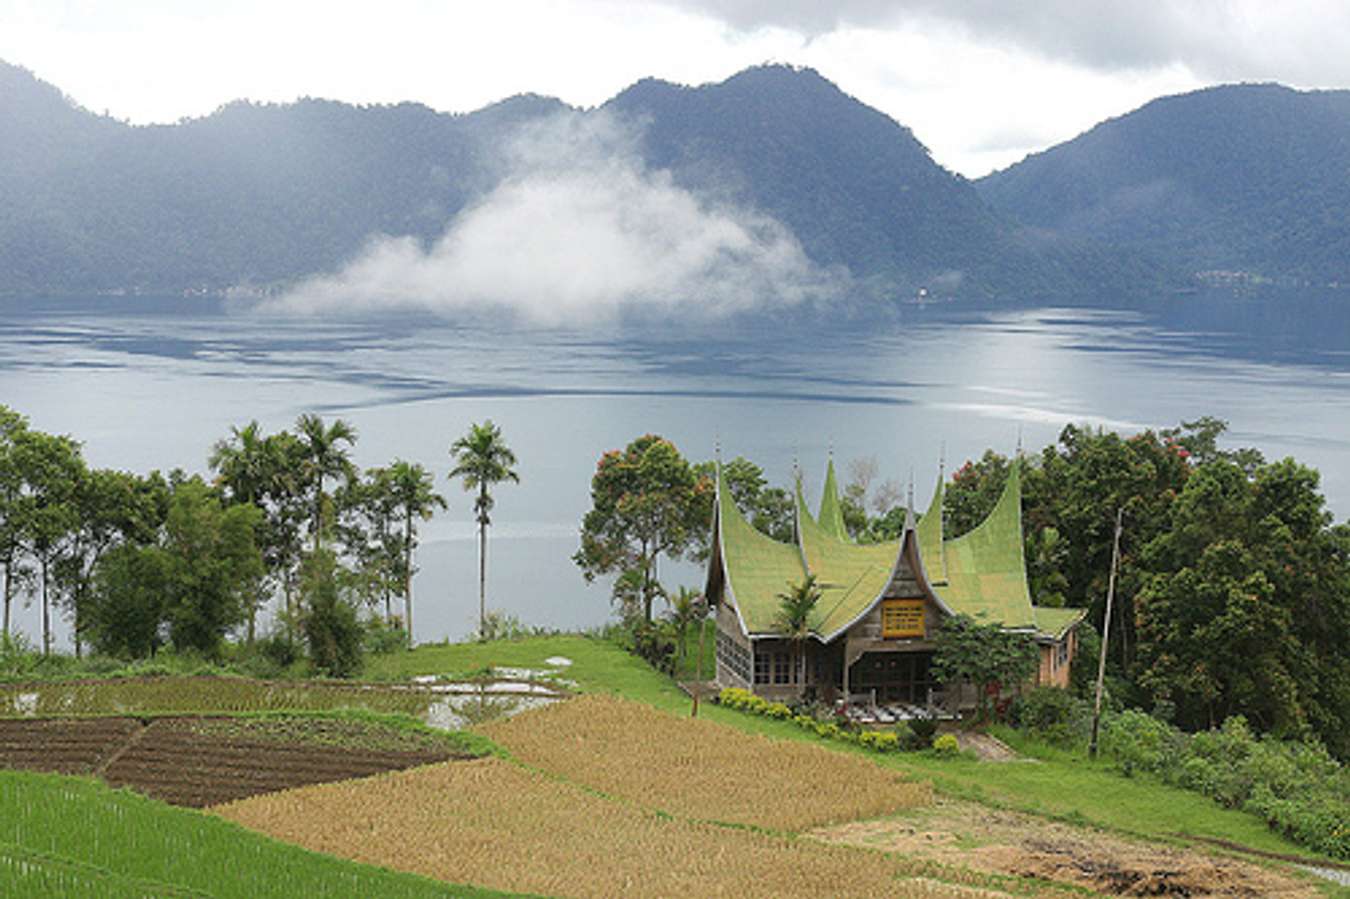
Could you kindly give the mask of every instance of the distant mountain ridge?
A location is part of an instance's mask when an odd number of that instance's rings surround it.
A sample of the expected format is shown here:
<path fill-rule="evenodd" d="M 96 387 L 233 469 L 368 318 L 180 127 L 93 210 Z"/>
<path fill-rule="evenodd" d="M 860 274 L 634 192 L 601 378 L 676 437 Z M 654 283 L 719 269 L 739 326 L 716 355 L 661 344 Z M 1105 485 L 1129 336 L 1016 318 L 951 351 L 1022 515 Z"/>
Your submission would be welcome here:
<path fill-rule="evenodd" d="M 1139 253 L 1215 281 L 1261 279 L 1319 285 L 1350 284 L 1350 90 L 1300 92 L 1276 84 L 1225 85 L 1159 99 L 975 183 L 992 207 L 1030 226 L 1054 233 L 1073 233 Z"/>
<path fill-rule="evenodd" d="M 485 196 L 503 177 L 501 158 L 517 129 L 563 112 L 589 116 L 552 98 L 524 94 L 471 113 L 452 116 L 415 103 L 366 107 L 310 98 L 289 104 L 230 103 L 208 116 L 169 125 L 133 126 L 83 110 L 27 71 L 0 62 L 0 294 L 221 291 L 240 285 L 277 289 L 313 274 L 336 271 L 378 235 L 409 236 L 430 246 L 463 209 Z M 1172 229 L 1162 241 L 1133 237 L 1140 224 L 1118 213 L 1118 198 L 1142 181 L 1144 206 L 1157 218 L 1168 199 L 1147 194 L 1151 169 L 1143 162 L 1117 176 L 1048 152 L 975 184 L 940 167 L 907 128 L 844 93 L 813 70 L 762 65 L 718 83 L 689 88 L 646 78 L 612 98 L 600 110 L 640 126 L 642 160 L 699 196 L 720 199 L 774 218 L 793 233 L 812 262 L 849 271 L 860 295 L 872 300 L 914 297 L 915 292 L 1028 300 L 1179 289 L 1194 271 L 1230 257 L 1171 252 L 1180 242 Z M 1189 228 L 1209 207 L 1179 191 L 1196 215 L 1164 212 Z"/>

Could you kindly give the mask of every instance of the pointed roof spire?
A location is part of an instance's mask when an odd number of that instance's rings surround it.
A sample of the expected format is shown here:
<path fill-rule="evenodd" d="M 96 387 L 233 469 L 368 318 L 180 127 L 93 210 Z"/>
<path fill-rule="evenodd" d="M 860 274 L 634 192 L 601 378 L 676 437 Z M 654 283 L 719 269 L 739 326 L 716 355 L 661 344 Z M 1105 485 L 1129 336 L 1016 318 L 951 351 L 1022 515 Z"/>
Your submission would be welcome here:
<path fill-rule="evenodd" d="M 832 458 L 827 464 L 826 477 L 817 519 L 822 528 L 829 534 L 840 540 L 847 541 L 848 537 L 844 521 L 834 466 Z"/>

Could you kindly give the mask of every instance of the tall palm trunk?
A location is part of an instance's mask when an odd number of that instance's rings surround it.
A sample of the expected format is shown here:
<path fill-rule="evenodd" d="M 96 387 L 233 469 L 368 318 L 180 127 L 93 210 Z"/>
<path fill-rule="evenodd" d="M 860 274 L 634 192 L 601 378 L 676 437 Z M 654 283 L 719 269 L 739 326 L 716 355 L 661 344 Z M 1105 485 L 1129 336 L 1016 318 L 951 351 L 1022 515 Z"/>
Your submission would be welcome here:
<path fill-rule="evenodd" d="M 404 548 L 404 579 L 406 637 L 409 648 L 413 646 L 412 625 L 412 583 L 411 560 L 412 555 L 411 538 L 411 526 L 412 514 L 410 506 L 405 513 Z"/>
<path fill-rule="evenodd" d="M 485 511 L 480 511 L 479 522 L 479 588 L 480 610 L 480 624 L 479 633 L 480 639 L 486 639 L 485 573 L 486 567 L 486 531 L 488 524 L 488 517 Z M 486 487 L 484 486 L 480 494 L 480 504 L 486 504 Z"/>

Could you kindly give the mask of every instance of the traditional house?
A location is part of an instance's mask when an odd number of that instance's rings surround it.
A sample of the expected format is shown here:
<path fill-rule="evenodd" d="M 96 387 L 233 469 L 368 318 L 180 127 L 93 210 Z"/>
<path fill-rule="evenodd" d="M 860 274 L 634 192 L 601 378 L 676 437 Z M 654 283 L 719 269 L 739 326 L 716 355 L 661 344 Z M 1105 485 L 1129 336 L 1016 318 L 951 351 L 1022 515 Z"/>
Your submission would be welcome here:
<path fill-rule="evenodd" d="M 719 477 L 705 596 L 717 607 L 716 676 L 719 685 L 745 688 L 767 698 L 788 699 L 811 693 L 825 700 L 844 698 L 905 709 L 954 710 L 975 703 L 972 688 L 953 689 L 938 682 L 931 672 L 935 634 L 945 617 L 960 614 L 1032 636 L 1040 645 L 1041 663 L 1035 682 L 1066 686 L 1083 610 L 1036 607 L 1032 602 L 1025 569 L 1021 520 L 1020 461 L 1013 465 L 1001 497 L 982 524 L 956 539 L 945 538 L 942 521 L 943 485 L 941 477 L 927 510 L 916 522 L 911 503 L 900 539 L 879 544 L 856 544 L 846 532 L 834 469 L 830 462 L 817 516 L 809 514 L 799 483 L 796 493 L 796 545 L 775 541 L 748 524 Z M 780 595 L 813 574 L 821 594 L 809 621 L 810 635 L 799 647 L 787 640 L 779 624 Z"/>

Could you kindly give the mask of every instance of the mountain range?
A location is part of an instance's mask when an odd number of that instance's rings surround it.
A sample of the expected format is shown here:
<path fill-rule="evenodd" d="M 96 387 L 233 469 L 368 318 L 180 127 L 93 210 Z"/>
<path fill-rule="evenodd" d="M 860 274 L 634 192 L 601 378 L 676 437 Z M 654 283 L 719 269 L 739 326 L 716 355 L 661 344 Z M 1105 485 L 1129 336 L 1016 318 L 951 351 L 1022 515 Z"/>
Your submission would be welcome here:
<path fill-rule="evenodd" d="M 468 114 L 444 114 L 418 104 L 361 107 L 311 98 L 288 104 L 230 103 L 210 115 L 169 125 L 135 126 L 87 111 L 26 70 L 0 62 L 0 294 L 216 292 L 245 285 L 270 291 L 341 267 L 379 235 L 410 237 L 430 247 L 454 220 L 512 175 L 501 160 L 520 131 L 565 113 L 583 119 L 606 115 L 631 127 L 642 164 L 702 201 L 751 210 L 782 225 L 818 267 L 848 273 L 857 292 L 876 299 L 907 299 L 918 291 L 1027 300 L 1190 289 L 1200 278 L 1350 284 L 1350 91 L 1301 93 L 1273 85 L 1228 86 L 1160 100 L 975 183 L 941 168 L 909 129 L 847 95 L 814 71 L 781 66 L 751 68 L 719 83 L 690 88 L 646 78 L 594 110 L 577 110 L 547 96 L 521 95 Z"/>

